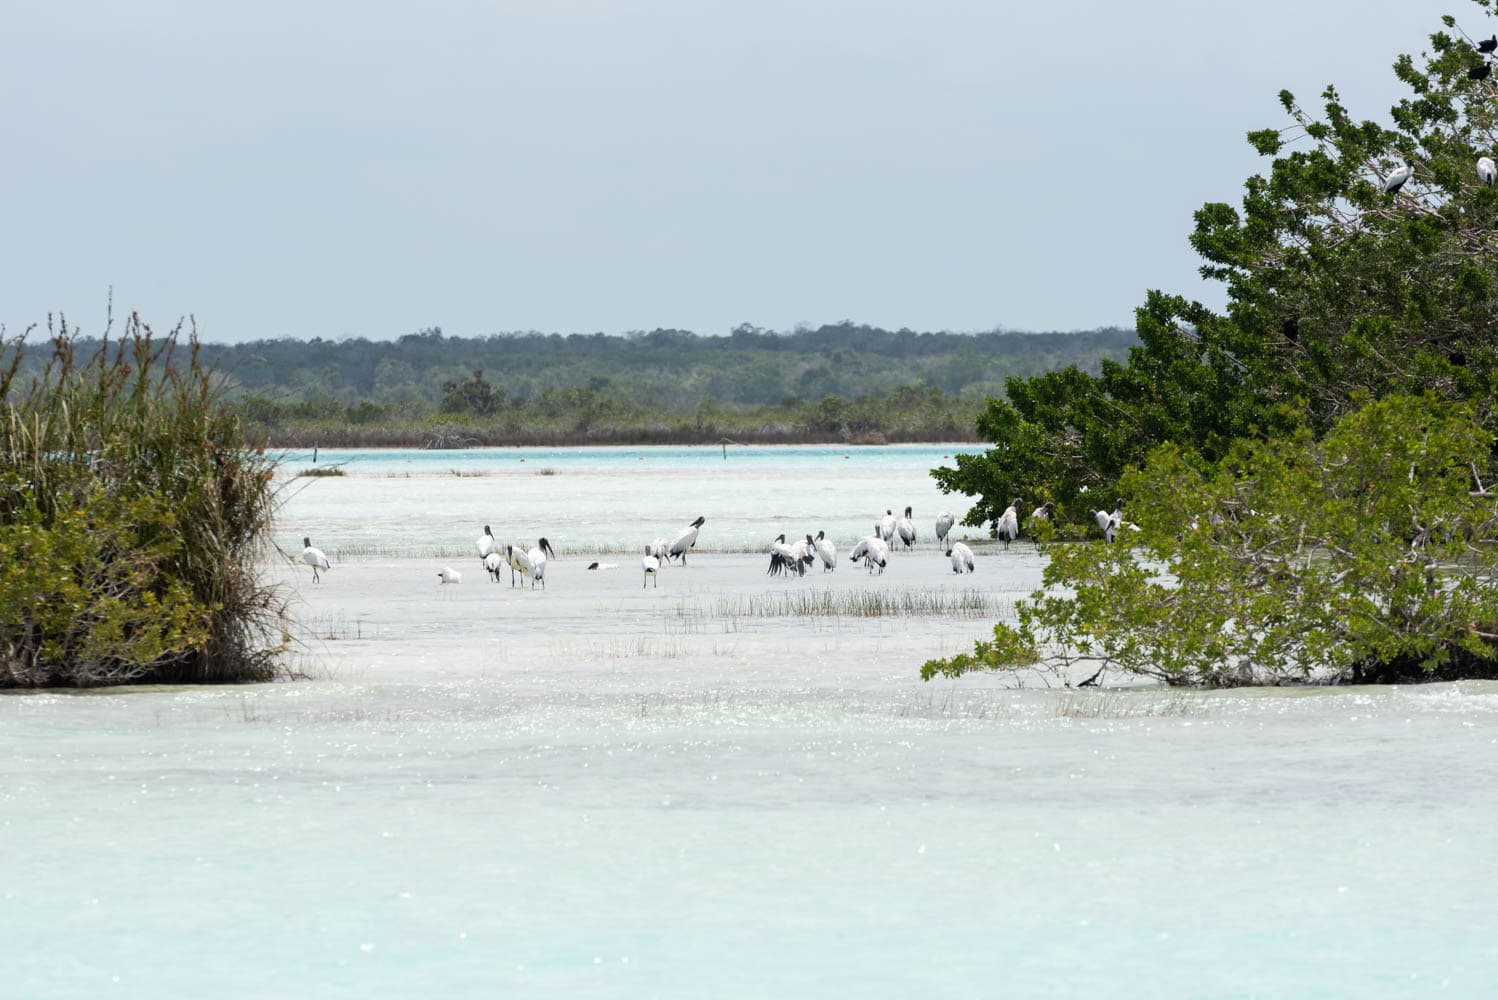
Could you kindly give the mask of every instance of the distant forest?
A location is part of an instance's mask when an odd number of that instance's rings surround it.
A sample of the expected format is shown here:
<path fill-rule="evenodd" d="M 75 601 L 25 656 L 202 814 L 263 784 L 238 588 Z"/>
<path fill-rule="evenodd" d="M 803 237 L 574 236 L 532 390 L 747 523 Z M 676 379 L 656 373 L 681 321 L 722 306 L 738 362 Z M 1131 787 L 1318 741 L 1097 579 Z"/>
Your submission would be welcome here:
<path fill-rule="evenodd" d="M 619 335 L 511 333 L 469 338 L 449 337 L 436 327 L 388 341 L 282 339 L 202 346 L 202 359 L 220 370 L 242 415 L 274 444 L 338 446 L 685 442 L 729 437 L 747 441 L 850 440 L 970 440 L 985 398 L 1003 394 L 1006 377 L 1033 375 L 1074 364 L 1095 373 L 1105 358 L 1122 360 L 1137 340 L 1134 332 L 1115 327 L 1073 332 L 918 333 L 843 322 L 784 334 L 742 324 L 726 336 L 703 336 L 673 328 Z"/>

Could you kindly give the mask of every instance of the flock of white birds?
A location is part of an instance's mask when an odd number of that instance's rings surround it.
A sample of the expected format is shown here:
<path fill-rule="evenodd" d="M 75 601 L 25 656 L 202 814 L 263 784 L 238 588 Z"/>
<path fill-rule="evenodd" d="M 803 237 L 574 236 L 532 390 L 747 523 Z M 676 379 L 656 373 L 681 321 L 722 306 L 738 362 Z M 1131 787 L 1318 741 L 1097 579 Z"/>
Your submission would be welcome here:
<path fill-rule="evenodd" d="M 487 524 L 476 543 L 478 557 L 492 581 L 498 583 L 508 567 L 511 586 L 528 584 L 545 588 L 546 562 L 557 555 L 548 539 L 541 536 L 533 547 L 520 544 L 499 545 Z M 859 539 L 848 554 L 850 562 L 863 563 L 867 573 L 883 573 L 896 546 L 911 552 L 918 539 L 911 506 L 907 506 L 899 517 L 890 508 L 874 527 L 874 532 Z M 819 563 L 824 573 L 836 570 L 839 552 L 834 542 L 819 531 L 790 543 L 783 532 L 770 546 L 768 575 L 803 575 Z M 698 516 L 669 541 L 661 536 L 646 545 L 641 560 L 642 586 L 658 585 L 660 569 L 675 560 L 685 567 L 687 554 L 693 550 L 706 517 Z M 935 521 L 935 536 L 956 574 L 974 572 L 974 552 L 966 543 L 947 538 L 956 521 L 951 513 L 943 510 Z M 1117 500 L 1113 511 L 1095 510 L 1093 516 L 1106 541 L 1113 542 L 1120 529 L 1139 530 L 1123 519 L 1123 500 Z M 1020 498 L 1015 498 L 994 523 L 996 534 L 1008 546 L 1020 536 Z M 305 537 L 302 561 L 313 569 L 313 583 L 320 583 L 320 572 L 331 567 L 328 557 Z M 1027 520 L 1034 534 L 1034 525 L 1049 522 L 1055 505 L 1047 501 L 1031 511 Z M 447 565 L 437 573 L 441 585 L 461 583 L 462 573 Z M 593 562 L 589 570 L 612 568 L 616 565 Z"/>

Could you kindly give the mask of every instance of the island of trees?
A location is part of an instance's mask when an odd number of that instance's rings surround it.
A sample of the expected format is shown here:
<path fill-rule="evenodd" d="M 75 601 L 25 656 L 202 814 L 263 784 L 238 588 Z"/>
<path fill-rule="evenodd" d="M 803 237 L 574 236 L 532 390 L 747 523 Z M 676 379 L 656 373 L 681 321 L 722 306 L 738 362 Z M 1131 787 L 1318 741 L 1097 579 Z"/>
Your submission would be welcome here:
<path fill-rule="evenodd" d="M 1096 682 L 1108 669 L 1182 685 L 1204 686 L 1470 677 L 1498 675 L 1498 500 L 1492 492 L 1498 436 L 1498 87 L 1476 39 L 1447 16 L 1419 59 L 1400 55 L 1393 68 L 1410 93 L 1391 110 L 1391 126 L 1356 119 L 1328 86 L 1318 118 L 1287 92 L 1279 95 L 1288 123 L 1247 135 L 1270 168 L 1248 179 L 1240 207 L 1214 202 L 1198 210 L 1191 244 L 1204 257 L 1203 274 L 1226 285 L 1228 305 L 1222 313 L 1176 295 L 1151 291 L 1136 316 L 1140 345 L 1094 374 L 1075 368 L 1008 380 L 1005 396 L 989 399 L 978 429 L 995 447 L 933 472 L 941 487 L 980 496 L 967 521 L 991 522 L 1015 496 L 1054 501 L 1060 534 L 1075 533 L 1123 499 L 1118 543 L 1053 545 L 1042 589 L 970 653 L 925 664 L 925 677 L 983 669 L 1047 669 L 1064 682 Z"/>

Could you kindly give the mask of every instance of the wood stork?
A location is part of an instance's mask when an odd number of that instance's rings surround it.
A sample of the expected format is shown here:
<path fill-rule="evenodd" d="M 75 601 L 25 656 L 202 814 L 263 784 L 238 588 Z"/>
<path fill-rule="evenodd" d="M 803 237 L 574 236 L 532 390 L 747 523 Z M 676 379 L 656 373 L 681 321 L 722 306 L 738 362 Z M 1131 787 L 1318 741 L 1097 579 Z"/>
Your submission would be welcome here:
<path fill-rule="evenodd" d="M 885 517 L 879 523 L 876 529 L 876 533 L 879 538 L 887 543 L 893 541 L 895 535 L 896 523 L 896 519 L 891 509 L 887 509 Z"/>
<path fill-rule="evenodd" d="M 664 537 L 656 537 L 646 548 L 647 553 L 654 556 L 659 560 L 666 560 L 669 549 L 669 544 Z"/>
<path fill-rule="evenodd" d="M 813 543 L 816 554 L 822 563 L 824 572 L 830 572 L 835 570 L 837 561 L 837 550 L 835 545 L 831 540 L 826 538 L 824 531 L 819 531 Z"/>
<path fill-rule="evenodd" d="M 897 521 L 896 530 L 907 551 L 912 547 L 916 539 L 916 529 L 912 519 L 912 508 L 907 506 L 902 517 Z"/>
<path fill-rule="evenodd" d="M 1382 187 L 1383 192 L 1387 194 L 1396 194 L 1413 175 L 1413 167 L 1407 161 L 1391 172 L 1384 181 Z"/>
<path fill-rule="evenodd" d="M 1123 502 L 1120 498 L 1116 503 L 1115 509 L 1112 513 L 1102 510 L 1096 510 L 1093 514 L 1095 521 L 1103 532 L 1106 541 L 1110 543 L 1114 541 L 1118 530 L 1122 522 L 1122 512 Z"/>
<path fill-rule="evenodd" d="M 850 561 L 856 562 L 863 558 L 867 572 L 872 572 L 876 565 L 881 575 L 887 564 L 889 552 L 887 542 L 877 535 L 863 537 L 849 554 Z"/>
<path fill-rule="evenodd" d="M 951 513 L 947 511 L 942 511 L 938 516 L 935 526 L 936 537 L 939 543 L 945 543 L 946 538 L 950 530 L 955 523 L 955 519 Z"/>
<path fill-rule="evenodd" d="M 461 583 L 461 573 L 448 565 L 441 570 L 437 573 L 441 585 L 453 584 L 457 584 Z"/>
<path fill-rule="evenodd" d="M 805 572 L 818 560 L 813 535 L 807 534 L 791 546 L 793 555 L 799 565 L 798 574 L 804 576 Z"/>
<path fill-rule="evenodd" d="M 1054 508 L 1054 503 L 1049 500 L 1033 510 L 1029 517 L 1030 522 L 1049 522 Z"/>
<path fill-rule="evenodd" d="M 705 517 L 699 516 L 677 535 L 670 545 L 667 552 L 667 562 L 672 558 L 679 558 L 684 567 L 686 554 L 694 547 L 698 536 L 698 532 L 705 522 Z"/>
<path fill-rule="evenodd" d="M 972 550 L 964 543 L 955 541 L 945 554 L 951 561 L 953 572 L 957 574 L 974 572 L 974 558 Z"/>
<path fill-rule="evenodd" d="M 1486 186 L 1493 186 L 1498 178 L 1498 164 L 1490 157 L 1484 156 L 1477 159 L 1476 170 L 1482 184 Z"/>
<path fill-rule="evenodd" d="M 511 567 L 512 587 L 515 587 L 515 575 L 518 570 L 522 578 L 530 577 L 531 565 L 527 551 L 519 546 L 506 544 L 504 553 L 505 561 Z"/>
<path fill-rule="evenodd" d="M 476 543 L 480 560 L 487 565 L 487 558 L 495 549 L 495 541 L 493 537 L 489 525 L 484 525 L 483 534 L 478 538 Z"/>
<path fill-rule="evenodd" d="M 777 575 L 793 573 L 799 576 L 804 576 L 808 563 L 816 558 L 811 548 L 811 536 L 809 535 L 793 544 L 787 543 L 784 532 L 771 544 L 769 565 L 767 575 Z"/>
<path fill-rule="evenodd" d="M 548 555 L 555 559 L 555 553 L 546 537 L 541 537 L 536 546 L 527 551 L 527 558 L 530 564 L 532 587 L 539 581 L 545 590 L 545 572 Z"/>
<path fill-rule="evenodd" d="M 1019 531 L 1018 507 L 1022 502 L 1022 498 L 1014 498 L 995 524 L 995 528 L 997 536 L 1004 539 L 1006 552 L 1012 540 L 1018 539 Z"/>
<path fill-rule="evenodd" d="M 320 582 L 319 570 L 330 569 L 330 562 L 324 553 L 319 549 L 312 546 L 310 542 L 310 538 L 304 537 L 304 548 L 302 554 L 302 561 L 312 567 L 314 584 Z"/>
<path fill-rule="evenodd" d="M 496 551 L 491 551 L 483 558 L 483 564 L 491 579 L 491 581 L 496 583 L 500 582 L 500 573 L 505 565 L 505 561 L 502 555 Z"/>
<path fill-rule="evenodd" d="M 642 590 L 645 585 L 645 581 L 655 580 L 658 588 L 658 574 L 660 567 L 660 558 L 653 552 L 653 546 L 646 546 L 645 553 L 641 561 L 644 576 L 642 583 Z"/>

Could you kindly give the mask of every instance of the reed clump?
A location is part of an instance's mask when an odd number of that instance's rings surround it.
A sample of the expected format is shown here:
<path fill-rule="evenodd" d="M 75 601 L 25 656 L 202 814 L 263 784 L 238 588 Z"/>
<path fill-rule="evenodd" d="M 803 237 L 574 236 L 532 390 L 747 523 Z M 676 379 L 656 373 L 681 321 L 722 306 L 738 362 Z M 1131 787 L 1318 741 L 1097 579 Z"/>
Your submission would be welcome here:
<path fill-rule="evenodd" d="M 268 537 L 275 497 L 273 459 L 247 443 L 238 417 L 222 404 L 218 376 L 201 361 L 195 332 L 157 336 L 133 313 L 121 337 L 91 341 L 80 351 L 78 333 L 62 319 L 48 326 L 50 348 L 26 348 L 27 333 L 0 341 L 0 687 L 94 686 L 133 683 L 224 683 L 272 679 L 287 642 L 285 607 L 251 570 Z M 25 354 L 47 358 L 18 377 Z"/>
<path fill-rule="evenodd" d="M 718 598 L 713 610 L 718 617 L 741 618 L 804 617 L 855 617 L 918 616 L 973 618 L 992 616 L 1000 611 L 999 603 L 993 596 L 980 590 L 969 588 L 960 590 L 939 590 L 925 591 L 856 589 L 848 590 L 826 589 L 738 595 Z"/>

